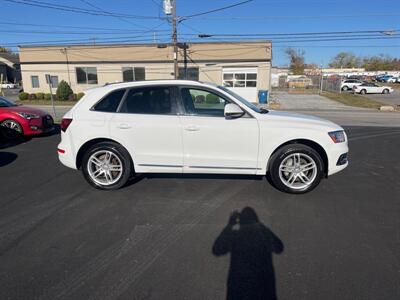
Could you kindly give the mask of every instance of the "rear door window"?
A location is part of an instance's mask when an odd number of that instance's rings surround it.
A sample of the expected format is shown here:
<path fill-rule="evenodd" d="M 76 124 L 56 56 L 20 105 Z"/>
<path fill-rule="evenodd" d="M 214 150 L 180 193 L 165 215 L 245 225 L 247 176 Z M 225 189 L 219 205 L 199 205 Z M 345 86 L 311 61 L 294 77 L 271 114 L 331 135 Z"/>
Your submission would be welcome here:
<path fill-rule="evenodd" d="M 94 106 L 93 109 L 94 111 L 109 112 L 116 112 L 119 105 L 126 91 L 126 89 L 120 89 L 122 90 L 117 90 L 112 92 L 107 95 Z"/>
<path fill-rule="evenodd" d="M 141 114 L 146 114 L 169 115 L 176 114 L 176 108 L 175 103 L 172 99 L 171 90 L 169 87 L 144 87 L 142 88 L 136 88 L 129 90 L 127 95 L 122 105 L 121 104 L 120 112 L 124 113 Z"/>

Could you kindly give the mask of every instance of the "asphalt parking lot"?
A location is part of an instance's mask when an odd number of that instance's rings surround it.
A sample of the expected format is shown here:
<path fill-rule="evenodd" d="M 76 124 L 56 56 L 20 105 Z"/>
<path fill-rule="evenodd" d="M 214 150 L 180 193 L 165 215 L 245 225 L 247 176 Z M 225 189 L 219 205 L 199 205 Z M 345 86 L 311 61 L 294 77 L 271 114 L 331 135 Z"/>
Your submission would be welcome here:
<path fill-rule="evenodd" d="M 2 144 L 0 151 L 0 299 L 224 299 L 228 288 L 231 293 L 241 292 L 227 285 L 227 276 L 245 290 L 246 282 L 241 282 L 240 278 L 251 276 L 275 290 L 279 299 L 400 299 L 400 165 L 399 160 L 400 128 L 379 127 L 347 127 L 351 147 L 350 165 L 346 170 L 322 182 L 318 188 L 309 194 L 297 196 L 284 194 L 271 187 L 266 180 L 253 177 L 209 176 L 165 176 L 157 175 L 138 178 L 125 188 L 114 192 L 96 191 L 86 183 L 80 173 L 61 166 L 56 156 L 57 135 L 39 138 L 15 145 Z M 226 227 L 231 211 L 252 207 L 273 238 L 264 240 L 266 252 L 253 252 L 254 247 L 248 247 L 252 234 L 236 241 L 239 253 L 230 261 L 229 255 L 221 255 L 226 235 Z M 258 270 L 246 269 L 246 262 L 250 259 L 260 262 Z M 274 299 L 271 289 L 265 299 Z"/>
<path fill-rule="evenodd" d="M 395 106 L 400 106 L 400 91 L 399 89 L 395 89 L 392 93 L 388 94 L 370 94 L 364 95 L 367 97 L 371 99 L 376 100 L 389 105 Z"/>

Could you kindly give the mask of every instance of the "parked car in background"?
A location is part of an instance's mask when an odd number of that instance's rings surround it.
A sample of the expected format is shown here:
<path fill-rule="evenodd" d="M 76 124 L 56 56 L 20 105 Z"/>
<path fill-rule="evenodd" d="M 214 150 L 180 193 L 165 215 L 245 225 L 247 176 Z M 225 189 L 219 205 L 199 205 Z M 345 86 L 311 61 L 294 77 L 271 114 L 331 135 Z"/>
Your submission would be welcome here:
<path fill-rule="evenodd" d="M 388 78 L 387 83 L 396 83 L 400 82 L 400 78 L 398 77 L 393 77 L 389 79 Z"/>
<path fill-rule="evenodd" d="M 345 91 L 350 90 L 352 90 L 354 86 L 357 86 L 363 84 L 363 81 L 356 79 L 346 79 L 348 80 L 343 80 L 341 84 L 341 90 Z"/>
<path fill-rule="evenodd" d="M 5 98 L 0 97 L 0 124 L 3 128 L 3 135 L 9 139 L 14 139 L 23 136 L 27 136 L 36 135 L 54 130 L 54 125 L 53 118 L 46 112 L 35 108 L 24 106 L 20 106 Z"/>
<path fill-rule="evenodd" d="M 377 79 L 377 81 L 382 82 L 389 82 L 389 79 L 390 81 L 393 77 L 393 75 L 386 75 L 384 76 L 378 78 L 380 79 Z"/>
<path fill-rule="evenodd" d="M 354 93 L 365 94 L 388 94 L 393 92 L 393 88 L 392 88 L 388 86 L 380 86 L 374 83 L 364 83 L 362 84 L 353 88 Z"/>
<path fill-rule="evenodd" d="M 6 82 L 2 82 L 4 83 L 0 83 L 0 87 L 4 89 L 12 89 L 16 88 L 16 85 L 14 83 Z"/>
<path fill-rule="evenodd" d="M 268 175 L 273 183 L 279 190 L 290 193 L 305 193 L 316 187 L 322 178 L 337 173 L 348 166 L 347 155 L 348 151 L 347 138 L 343 128 L 329 121 L 310 116 L 286 112 L 270 111 L 255 106 L 226 87 L 192 81 L 174 80 L 158 81 L 134 82 L 109 85 L 92 89 L 86 92 L 84 97 L 63 117 L 61 125 L 61 141 L 58 147 L 59 159 L 65 166 L 75 169 L 81 169 L 86 180 L 93 186 L 99 189 L 110 190 L 121 188 L 134 173 L 176 173 Z"/>

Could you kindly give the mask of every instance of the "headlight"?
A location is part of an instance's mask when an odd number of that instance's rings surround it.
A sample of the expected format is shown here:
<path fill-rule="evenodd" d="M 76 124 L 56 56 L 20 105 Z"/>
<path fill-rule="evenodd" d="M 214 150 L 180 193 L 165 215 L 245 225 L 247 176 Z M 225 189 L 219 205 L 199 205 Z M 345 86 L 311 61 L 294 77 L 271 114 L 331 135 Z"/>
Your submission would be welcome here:
<path fill-rule="evenodd" d="M 340 143 L 345 142 L 345 135 L 343 130 L 339 130 L 341 131 L 336 131 L 330 132 L 328 133 L 334 143 Z"/>
<path fill-rule="evenodd" d="M 22 112 L 20 112 L 17 114 L 24 118 L 29 120 L 31 119 L 35 119 L 40 118 L 40 116 L 35 114 L 33 114 Z"/>

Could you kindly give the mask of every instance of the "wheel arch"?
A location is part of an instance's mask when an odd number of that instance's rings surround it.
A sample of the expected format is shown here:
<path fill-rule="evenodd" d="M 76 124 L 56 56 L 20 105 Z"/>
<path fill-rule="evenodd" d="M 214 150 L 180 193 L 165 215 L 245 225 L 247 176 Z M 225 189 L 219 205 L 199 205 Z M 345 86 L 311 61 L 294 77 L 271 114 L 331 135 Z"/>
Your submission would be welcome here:
<path fill-rule="evenodd" d="M 89 148 L 94 145 L 103 142 L 111 142 L 117 144 L 126 150 L 126 151 L 129 155 L 130 162 L 134 170 L 134 165 L 132 157 L 128 150 L 120 143 L 112 139 L 106 138 L 96 138 L 90 140 L 86 142 L 80 147 L 76 156 L 76 168 L 79 169 L 81 168 L 84 155 Z"/>
<path fill-rule="evenodd" d="M 306 139 L 295 139 L 286 142 L 282 144 L 275 148 L 275 149 L 272 153 L 268 161 L 267 170 L 268 173 L 270 163 L 277 151 L 283 147 L 287 145 L 294 144 L 300 144 L 308 146 L 317 152 L 320 156 L 323 162 L 324 166 L 323 165 L 324 171 L 324 176 L 327 177 L 328 175 L 328 170 L 329 162 L 327 154 L 325 150 L 321 145 L 314 141 Z"/>

